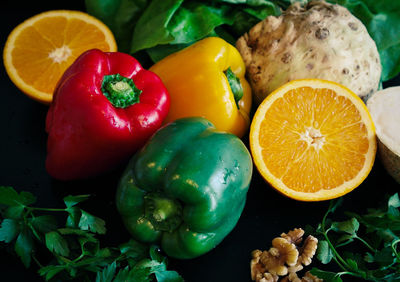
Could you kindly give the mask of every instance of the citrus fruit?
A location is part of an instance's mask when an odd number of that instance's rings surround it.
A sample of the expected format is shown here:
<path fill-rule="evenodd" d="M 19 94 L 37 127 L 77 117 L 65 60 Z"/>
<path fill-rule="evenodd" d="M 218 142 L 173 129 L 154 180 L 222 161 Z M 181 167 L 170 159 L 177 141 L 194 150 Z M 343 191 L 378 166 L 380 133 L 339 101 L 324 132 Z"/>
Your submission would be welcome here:
<path fill-rule="evenodd" d="M 343 195 L 353 190 L 366 178 L 372 167 L 376 152 L 376 144 L 375 129 L 370 115 L 365 105 L 360 98 L 344 86 L 328 81 L 316 79 L 303 79 L 289 82 L 271 93 L 259 106 L 252 121 L 250 132 L 250 147 L 254 162 L 261 175 L 278 191 L 291 198 L 304 201 L 318 201 L 332 199 Z"/>
<path fill-rule="evenodd" d="M 388 173 L 400 184 L 400 110 L 400 86 L 390 87 L 377 92 L 368 100 L 367 105 L 376 127 L 376 134 L 378 138 L 378 155 Z"/>
<path fill-rule="evenodd" d="M 77 11 L 59 10 L 54 10 L 39 14 L 28 19 L 13 29 L 6 42 L 3 53 L 3 59 L 6 70 L 11 80 L 19 89 L 32 98 L 44 103 L 51 103 L 53 92 L 57 82 L 63 73 L 81 53 L 89 49 L 97 48 L 103 51 L 117 51 L 116 43 L 113 35 L 106 25 L 95 18 L 85 13 Z"/>

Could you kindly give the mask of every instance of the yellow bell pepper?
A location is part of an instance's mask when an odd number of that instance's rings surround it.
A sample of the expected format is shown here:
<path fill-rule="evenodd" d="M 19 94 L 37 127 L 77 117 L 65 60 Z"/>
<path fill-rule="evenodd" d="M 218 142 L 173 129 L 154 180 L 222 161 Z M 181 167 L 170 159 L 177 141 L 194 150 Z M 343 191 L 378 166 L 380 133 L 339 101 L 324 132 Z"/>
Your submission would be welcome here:
<path fill-rule="evenodd" d="M 201 116 L 211 121 L 218 130 L 229 132 L 241 137 L 246 133 L 250 123 L 249 115 L 252 101 L 251 89 L 244 77 L 245 73 L 245 65 L 237 49 L 219 37 L 208 37 L 176 53 L 170 55 L 153 65 L 150 70 L 159 76 L 169 92 L 171 104 L 170 110 L 165 122 L 170 122 L 182 117 Z"/>

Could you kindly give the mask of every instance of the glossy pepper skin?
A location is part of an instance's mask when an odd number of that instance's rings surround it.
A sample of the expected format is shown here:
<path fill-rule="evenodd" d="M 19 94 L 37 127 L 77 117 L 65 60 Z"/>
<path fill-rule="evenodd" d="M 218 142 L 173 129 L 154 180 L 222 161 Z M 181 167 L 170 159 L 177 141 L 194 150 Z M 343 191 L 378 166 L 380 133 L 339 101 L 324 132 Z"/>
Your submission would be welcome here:
<path fill-rule="evenodd" d="M 163 59 L 149 69 L 154 72 L 161 78 L 168 90 L 171 98 L 171 107 L 165 122 L 169 122 L 182 117 L 199 116 L 204 117 L 212 122 L 218 130 L 226 131 L 241 137 L 245 134 L 248 129 L 250 123 L 249 114 L 252 102 L 251 89 L 248 83 L 245 79 L 245 65 L 237 49 L 222 39 L 214 37 L 209 37 Z M 240 81 L 243 95 L 237 102 L 231 85 L 227 78 L 226 72 L 229 67 Z"/>
<path fill-rule="evenodd" d="M 247 149 L 240 139 L 234 135 L 216 130 L 210 122 L 203 118 L 192 117 L 180 119 L 167 125 L 158 131 L 131 160 L 120 181 L 116 198 L 117 207 L 126 227 L 133 237 L 144 242 L 160 242 L 162 248 L 169 256 L 182 259 L 190 259 L 201 255 L 209 251 L 219 244 L 223 239 L 235 226 L 243 210 L 252 173 L 252 159 Z"/>
<path fill-rule="evenodd" d="M 47 171 L 52 177 L 63 180 L 70 180 L 91 177 L 111 169 L 122 161 L 127 159 L 144 144 L 147 140 L 161 125 L 169 109 L 169 96 L 165 87 L 157 75 L 147 70 L 143 69 L 137 60 L 127 54 L 116 52 L 105 53 L 99 50 L 94 49 L 85 52 L 68 68 L 58 83 L 54 95 L 54 99 L 47 114 L 46 123 L 46 129 L 48 133 L 46 167 Z"/>

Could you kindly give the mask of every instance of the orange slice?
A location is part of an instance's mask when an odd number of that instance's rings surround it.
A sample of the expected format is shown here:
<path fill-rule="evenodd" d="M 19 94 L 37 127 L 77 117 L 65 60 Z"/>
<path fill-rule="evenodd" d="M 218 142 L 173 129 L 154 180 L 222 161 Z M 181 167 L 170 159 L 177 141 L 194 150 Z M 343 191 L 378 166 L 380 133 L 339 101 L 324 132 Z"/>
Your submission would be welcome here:
<path fill-rule="evenodd" d="M 316 79 L 293 80 L 270 94 L 257 109 L 252 122 L 250 132 L 250 147 L 254 162 L 261 175 L 278 191 L 291 198 L 303 201 L 320 201 L 339 197 L 351 191 L 361 184 L 371 170 L 376 154 L 376 142 L 375 129 L 370 115 L 365 105 L 360 98 L 344 86 L 328 81 Z"/>
<path fill-rule="evenodd" d="M 95 18 L 85 13 L 77 11 L 56 10 L 42 13 L 28 19 L 16 27 L 10 34 L 6 42 L 3 54 L 3 59 L 6 70 L 11 80 L 19 89 L 32 98 L 44 103 L 50 103 L 52 100 L 53 92 L 57 82 L 64 72 L 80 54 L 87 50 L 95 48 L 105 51 L 117 51 L 116 43 L 113 35 L 106 25 Z"/>

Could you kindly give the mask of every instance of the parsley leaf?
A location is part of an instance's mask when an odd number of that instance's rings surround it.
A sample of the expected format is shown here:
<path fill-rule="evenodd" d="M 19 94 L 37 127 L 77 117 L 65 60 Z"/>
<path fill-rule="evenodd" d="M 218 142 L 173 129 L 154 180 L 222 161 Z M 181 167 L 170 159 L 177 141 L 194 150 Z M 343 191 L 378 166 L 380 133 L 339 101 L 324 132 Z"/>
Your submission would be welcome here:
<path fill-rule="evenodd" d="M 328 263 L 332 260 L 333 256 L 332 250 L 331 250 L 327 241 L 325 240 L 319 240 L 318 242 L 317 253 L 317 257 L 323 264 L 327 264 Z"/>
<path fill-rule="evenodd" d="M 5 243 L 9 243 L 15 239 L 19 232 L 20 231 L 19 224 L 16 220 L 12 219 L 4 219 L 1 224 L 0 231 L 0 241 L 4 241 Z"/>
<path fill-rule="evenodd" d="M 87 200 L 90 196 L 91 195 L 80 195 L 74 196 L 71 195 L 64 197 L 64 199 L 63 199 L 66 206 L 68 208 L 72 207 L 82 202 Z"/>
<path fill-rule="evenodd" d="M 33 261 L 39 265 L 38 273 L 46 279 L 69 280 L 77 278 L 84 281 L 112 282 L 133 281 L 143 282 L 152 280 L 177 282 L 184 281 L 177 272 L 167 270 L 167 260 L 158 247 L 145 245 L 133 240 L 124 243 L 117 247 L 101 247 L 97 234 L 106 234 L 105 221 L 79 208 L 78 204 L 88 199 L 89 195 L 68 196 L 64 198 L 65 208 L 43 208 L 30 206 L 37 200 L 30 192 L 17 192 L 13 188 L 0 186 L 0 205 L 7 207 L 1 210 L 3 219 L 0 226 L 0 241 L 8 244 L 13 243 L 15 251 L 25 266 L 29 267 Z M 38 250 L 47 249 L 52 256 L 51 264 L 43 265 L 35 255 L 35 244 L 42 244 L 47 248 L 38 248 Z M 65 225 L 61 227 L 52 213 L 64 213 L 67 218 Z"/>
<path fill-rule="evenodd" d="M 136 262 L 141 260 L 147 257 L 148 251 L 148 247 L 132 239 L 131 240 L 119 246 L 120 252 L 126 257 Z"/>
<path fill-rule="evenodd" d="M 31 225 L 37 230 L 42 233 L 47 233 L 56 229 L 57 228 L 57 224 L 56 220 L 53 216 L 49 215 L 45 215 L 41 216 L 33 217 L 30 221 Z"/>
<path fill-rule="evenodd" d="M 66 223 L 66 227 L 74 228 L 78 228 L 79 226 L 79 222 L 81 218 L 82 212 L 81 214 L 81 209 L 78 208 L 74 206 L 66 208 L 66 212 L 67 211 L 69 215 L 68 215 Z"/>
<path fill-rule="evenodd" d="M 373 261 L 377 263 L 382 267 L 391 265 L 396 262 L 396 258 L 394 255 L 391 247 L 386 247 L 382 249 L 377 251 L 374 256 L 373 259 Z"/>
<path fill-rule="evenodd" d="M 343 202 L 343 198 L 337 198 L 339 199 L 335 199 L 330 202 L 330 205 L 328 209 L 327 214 L 335 212 L 337 208 L 341 206 Z"/>
<path fill-rule="evenodd" d="M 340 201 L 331 201 L 330 206 L 316 230 L 319 240 L 317 252 L 317 258 L 324 264 L 335 262 L 342 271 L 338 273 L 327 272 L 316 268 L 312 269 L 311 273 L 329 282 L 334 281 L 342 281 L 340 276 L 344 275 L 348 275 L 372 281 L 395 281 L 400 278 L 400 255 L 397 249 L 397 244 L 400 244 L 400 200 L 397 193 L 388 198 L 386 205 L 373 209 L 369 209 L 366 214 L 360 215 L 353 212 L 344 212 L 348 219 L 343 221 L 333 222 L 326 216 L 335 211 L 340 205 Z M 356 241 L 364 249 L 359 252 L 354 252 L 351 246 Z M 359 245 L 357 249 L 361 249 Z"/>
<path fill-rule="evenodd" d="M 388 207 L 390 207 L 399 208 L 400 206 L 400 199 L 398 193 L 395 194 L 389 198 L 388 203 Z"/>
<path fill-rule="evenodd" d="M 114 282 L 125 282 L 130 280 L 128 280 L 129 274 L 129 270 L 130 272 L 129 266 L 126 266 L 126 267 L 120 270 L 115 277 L 113 281 Z"/>
<path fill-rule="evenodd" d="M 4 186 L 0 186 L 0 204 L 7 205 L 7 206 L 26 205 L 30 205 L 36 202 L 36 197 L 32 194 L 29 192 L 22 191 L 22 192 L 18 194 L 19 193 L 12 188 L 13 187 Z"/>
<path fill-rule="evenodd" d="M 150 257 L 153 260 L 160 262 L 160 263 L 164 261 L 166 258 L 162 256 L 160 248 L 158 246 L 152 245 L 154 246 L 151 246 L 149 251 Z"/>
<path fill-rule="evenodd" d="M 339 274 L 332 272 L 325 271 L 317 269 L 318 268 L 314 268 L 309 272 L 314 275 L 324 280 L 324 281 L 337 282 L 342 282 L 343 280 L 341 279 Z"/>
<path fill-rule="evenodd" d="M 96 282 L 112 282 L 115 275 L 116 269 L 116 262 L 114 261 L 113 263 L 103 269 L 102 271 L 98 272 L 97 271 Z"/>
<path fill-rule="evenodd" d="M 25 209 L 26 208 L 22 205 L 18 205 L 14 206 L 11 206 L 5 210 L 4 215 L 5 218 L 17 219 L 17 220 L 22 218 L 23 213 Z"/>
<path fill-rule="evenodd" d="M 175 271 L 163 271 L 161 272 L 157 272 L 155 273 L 157 281 L 160 282 L 182 282 L 184 281 L 182 277 Z"/>
<path fill-rule="evenodd" d="M 39 275 L 44 276 L 45 276 L 45 280 L 47 281 L 51 279 L 56 275 L 62 271 L 66 269 L 65 268 L 64 266 L 60 266 L 51 265 L 43 267 L 38 270 Z"/>
<path fill-rule="evenodd" d="M 20 258 L 23 263 L 27 269 L 30 265 L 31 261 L 31 256 L 33 249 L 34 248 L 32 235 L 31 235 L 29 230 L 22 230 L 19 234 L 15 243 L 14 248 L 14 249 L 16 253 Z"/>
<path fill-rule="evenodd" d="M 338 232 L 342 232 L 347 233 L 351 235 L 356 236 L 356 234 L 358 230 L 360 225 L 356 218 L 350 218 L 352 219 L 341 222 L 336 222 L 332 223 L 331 227 L 334 231 Z"/>
<path fill-rule="evenodd" d="M 82 212 L 80 220 L 78 225 L 80 229 L 90 231 L 94 233 L 102 234 L 106 234 L 105 221 L 86 212 L 82 210 L 81 212 Z"/>
<path fill-rule="evenodd" d="M 50 232 L 45 234 L 45 240 L 46 246 L 50 251 L 62 256 L 68 256 L 70 251 L 66 240 L 56 231 L 52 231 Z"/>
<path fill-rule="evenodd" d="M 151 269 L 147 267 L 137 266 L 139 265 L 134 265 L 132 269 L 130 271 L 128 275 L 128 280 L 126 281 L 141 282 L 147 282 L 152 280 L 151 277 L 151 273 L 152 275 Z"/>

